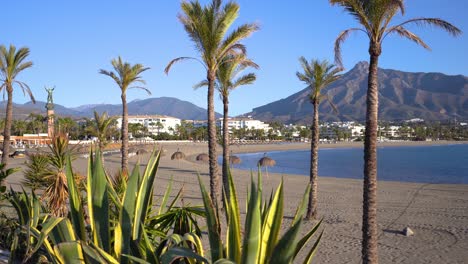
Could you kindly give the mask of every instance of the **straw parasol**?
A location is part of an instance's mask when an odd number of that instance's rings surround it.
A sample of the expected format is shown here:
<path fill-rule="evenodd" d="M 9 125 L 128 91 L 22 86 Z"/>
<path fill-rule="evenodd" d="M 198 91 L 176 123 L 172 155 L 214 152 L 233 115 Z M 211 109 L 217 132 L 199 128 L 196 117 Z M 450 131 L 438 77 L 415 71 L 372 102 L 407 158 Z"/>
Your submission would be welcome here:
<path fill-rule="evenodd" d="M 148 153 L 149 152 L 145 149 L 138 149 L 136 152 L 137 155 L 140 155 Z"/>
<path fill-rule="evenodd" d="M 178 149 L 175 153 L 172 154 L 171 159 L 172 160 L 176 159 L 177 160 L 183 159 L 185 158 L 185 154 Z"/>
<path fill-rule="evenodd" d="M 136 153 L 137 151 L 137 149 L 133 147 L 132 147 L 128 149 L 128 153 Z"/>
<path fill-rule="evenodd" d="M 265 167 L 266 173 L 268 178 L 268 172 L 267 167 L 271 167 L 276 165 L 276 161 L 269 157 L 267 157 L 267 153 L 264 153 L 264 157 L 259 160 L 257 164 L 259 165 L 257 166 Z"/>
<path fill-rule="evenodd" d="M 199 161 L 208 162 L 209 160 L 209 155 L 205 153 L 201 153 L 203 154 L 200 154 L 196 156 L 196 160 Z"/>
<path fill-rule="evenodd" d="M 237 156 L 233 155 L 232 154 L 229 158 L 231 164 L 239 164 L 241 163 L 241 159 Z"/>

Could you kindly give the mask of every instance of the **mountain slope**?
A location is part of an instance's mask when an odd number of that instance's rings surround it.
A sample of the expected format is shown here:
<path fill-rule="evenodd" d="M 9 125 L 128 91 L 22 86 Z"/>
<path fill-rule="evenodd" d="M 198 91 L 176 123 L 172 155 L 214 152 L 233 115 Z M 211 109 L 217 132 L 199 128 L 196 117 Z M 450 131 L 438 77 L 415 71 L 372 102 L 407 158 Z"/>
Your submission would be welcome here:
<path fill-rule="evenodd" d="M 170 97 L 161 97 L 159 98 L 152 98 L 141 100 L 135 100 L 128 103 L 128 110 L 130 115 L 150 115 L 155 114 L 166 115 L 175 117 L 186 120 L 202 120 L 207 118 L 207 114 L 206 109 L 197 106 L 189 102 Z M 83 116 L 92 116 L 94 110 L 101 112 L 105 111 L 110 115 L 120 115 L 122 112 L 122 108 L 121 104 L 117 105 L 105 104 L 96 105 L 82 106 L 78 107 Z M 220 117 L 220 114 L 216 113 L 217 117 Z"/>
<path fill-rule="evenodd" d="M 197 106 L 189 102 L 169 97 L 162 97 L 160 98 L 152 98 L 141 100 L 135 100 L 128 103 L 129 115 L 155 115 L 155 114 L 171 116 L 186 120 L 205 120 L 207 117 L 207 113 L 206 109 Z M 95 110 L 101 113 L 105 111 L 110 115 L 121 115 L 122 108 L 121 104 L 100 104 L 84 105 L 73 108 L 68 108 L 58 104 L 55 104 L 55 114 L 59 116 L 86 117 L 93 117 L 93 111 Z M 13 112 L 15 119 L 24 119 L 31 113 L 46 113 L 45 102 L 37 101 L 35 105 L 31 101 L 24 104 L 14 104 Z M 6 105 L 6 101 L 0 101 L 0 115 L 4 114 L 4 110 Z M 216 113 L 216 117 L 221 117 L 220 113 Z"/>
<path fill-rule="evenodd" d="M 451 118 L 468 119 L 468 78 L 462 75 L 450 76 L 439 73 L 415 73 L 405 72 L 388 69 L 379 69 L 379 118 L 383 120 L 403 120 L 413 118 L 422 118 L 428 120 L 443 120 Z M 320 118 L 327 121 L 350 120 L 361 121 L 365 119 L 365 108 L 367 84 L 368 62 L 360 62 L 352 69 L 346 73 L 337 81 L 324 90 L 332 100 L 333 104 L 337 107 L 339 113 L 334 113 L 332 108 L 325 100 L 320 105 Z M 288 97 L 256 108 L 250 113 L 254 118 L 266 121 L 276 120 L 287 123 L 310 123 L 312 118 L 312 107 L 308 98 L 310 91 L 306 88 Z"/>

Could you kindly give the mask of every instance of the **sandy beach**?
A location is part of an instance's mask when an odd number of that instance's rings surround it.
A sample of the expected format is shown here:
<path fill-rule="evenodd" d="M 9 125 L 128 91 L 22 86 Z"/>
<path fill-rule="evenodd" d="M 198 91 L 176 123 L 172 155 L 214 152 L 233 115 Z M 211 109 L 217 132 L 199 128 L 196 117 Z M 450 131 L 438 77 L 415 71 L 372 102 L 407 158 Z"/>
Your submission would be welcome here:
<path fill-rule="evenodd" d="M 468 256 L 468 185 L 456 184 L 452 185 L 392 182 L 380 181 L 379 186 L 378 220 L 380 229 L 379 246 L 380 263 L 466 263 Z M 324 220 L 325 232 L 314 263 L 360 263 L 360 254 L 362 198 L 362 181 L 329 177 L 319 177 L 319 214 Z M 155 184 L 155 195 L 159 196 L 164 192 L 170 178 L 174 179 L 173 195 L 184 185 L 184 203 L 202 204 L 197 179 L 198 172 L 206 184 L 208 183 L 208 164 L 195 161 L 195 155 L 207 152 L 207 143 L 160 143 L 164 150 Z M 264 190 L 270 190 L 278 185 L 282 177 L 285 185 L 285 212 L 284 225 L 288 225 L 308 182 L 308 177 L 301 175 L 283 175 L 270 173 L 268 177 L 264 177 Z M 236 145 L 231 146 L 233 153 L 260 152 L 299 149 L 308 149 L 310 145 L 306 143 L 288 144 Z M 250 179 L 250 172 L 234 169 L 233 174 L 241 205 L 245 203 L 246 189 Z M 438 142 L 411 142 L 381 143 L 386 146 L 417 145 L 428 144 L 433 145 L 461 143 L 455 142 L 436 141 Z M 118 155 L 106 157 L 106 165 L 110 173 L 114 173 L 119 169 L 120 159 Z M 322 144 L 321 147 L 331 148 L 338 147 L 362 147 L 362 142 L 349 142 L 351 143 Z M 75 170 L 85 175 L 87 160 L 79 157 L 74 163 Z M 21 171 L 7 179 L 7 183 L 17 188 L 22 180 Z M 171 160 L 169 156 L 179 148 L 188 156 L 185 160 Z M 130 163 L 134 165 L 139 158 L 143 167 L 146 163 L 149 154 L 130 157 Z M 408 226 L 415 232 L 414 236 L 406 237 L 399 232 Z M 10 165 L 22 167 L 25 159 L 13 159 Z M 315 222 L 307 222 L 304 227 L 302 233 L 312 226 Z M 241 212 L 245 214 L 245 208 L 241 207 Z"/>

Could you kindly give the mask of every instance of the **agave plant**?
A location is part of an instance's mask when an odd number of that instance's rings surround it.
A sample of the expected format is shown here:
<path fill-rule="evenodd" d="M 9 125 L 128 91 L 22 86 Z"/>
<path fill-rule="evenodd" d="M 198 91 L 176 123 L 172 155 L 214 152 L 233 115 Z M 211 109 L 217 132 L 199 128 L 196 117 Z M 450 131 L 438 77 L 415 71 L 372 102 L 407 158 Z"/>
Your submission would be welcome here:
<path fill-rule="evenodd" d="M 17 218 L 15 227 L 10 232 L 12 239 L 10 247 L 10 251 L 11 251 L 9 263 L 15 263 L 15 261 L 22 260 L 22 264 L 33 258 L 33 255 L 37 257 L 41 254 L 35 254 L 37 250 L 33 250 L 32 246 L 37 240 L 33 237 L 31 232 L 38 229 L 44 221 L 46 221 L 48 217 L 45 207 L 41 203 L 37 196 L 33 193 L 29 194 L 24 191 L 17 193 L 12 188 L 7 196 L 7 198 L 15 209 L 17 213 Z"/>
<path fill-rule="evenodd" d="M 227 222 L 226 240 L 223 244 L 220 232 L 219 212 L 199 178 L 200 187 L 207 216 L 206 216 L 211 254 L 211 262 L 217 263 L 295 263 L 299 252 L 304 249 L 311 239 L 317 232 L 321 224 L 321 220 L 304 236 L 298 240 L 298 234 L 301 227 L 307 204 L 310 188 L 310 184 L 306 189 L 303 199 L 297 209 L 291 225 L 281 237 L 279 236 L 283 217 L 283 181 L 272 195 L 268 201 L 262 201 L 262 178 L 259 172 L 256 186 L 252 176 L 250 191 L 248 195 L 246 218 L 243 232 L 241 228 L 239 207 L 237 196 L 230 171 L 228 177 L 230 195 L 225 194 L 225 202 L 224 206 Z M 176 260 L 187 259 L 193 262 L 210 262 L 201 255 L 195 255 L 193 251 L 183 246 L 170 249 L 161 257 L 169 263 Z M 310 263 L 316 251 L 322 236 L 323 230 L 317 237 L 310 250 L 306 252 L 304 263 Z M 244 234 L 243 240 L 240 234 Z"/>
<path fill-rule="evenodd" d="M 0 164 L 0 195 L 2 195 L 6 190 L 6 186 L 4 185 L 4 181 L 7 177 L 16 172 L 20 170 L 19 168 L 11 168 L 5 169 L 6 165 L 7 164 L 1 163 Z"/>
<path fill-rule="evenodd" d="M 161 263 L 161 252 L 166 252 L 174 247 L 187 246 L 202 255 L 203 251 L 199 237 L 196 233 L 200 232 L 195 216 L 204 214 L 197 207 L 175 207 L 182 191 L 169 203 L 172 183 L 167 189 L 160 207 L 153 209 L 152 202 L 153 185 L 159 162 L 159 153 L 153 153 L 143 174 L 141 174 L 138 163 L 130 175 L 123 191 L 124 195 L 119 196 L 103 166 L 100 151 L 96 149 L 96 155 L 89 156 L 86 190 L 87 196 L 83 197 L 74 178 L 70 155 L 66 157 L 64 173 L 67 183 L 69 204 L 68 217 L 56 217 L 46 212 L 45 208 L 33 193 L 31 200 L 26 193 L 11 196 L 16 198 L 10 200 L 17 211 L 22 228 L 29 231 L 31 249 L 27 251 L 29 256 L 40 250 L 44 250 L 47 254 L 48 260 L 53 263 L 125 263 L 129 262 L 146 263 Z M 185 231 L 194 233 L 177 234 Z"/>

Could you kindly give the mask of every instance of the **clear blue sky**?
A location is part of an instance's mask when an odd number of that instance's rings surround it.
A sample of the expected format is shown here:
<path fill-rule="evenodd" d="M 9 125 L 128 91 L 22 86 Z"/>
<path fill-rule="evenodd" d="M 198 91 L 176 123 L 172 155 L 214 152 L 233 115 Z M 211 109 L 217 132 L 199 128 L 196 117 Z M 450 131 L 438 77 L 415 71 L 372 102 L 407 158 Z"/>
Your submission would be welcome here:
<path fill-rule="evenodd" d="M 109 77 L 98 74 L 100 68 L 111 70 L 110 60 L 120 55 L 131 63 L 140 63 L 152 68 L 142 75 L 154 97 L 169 96 L 192 102 L 206 108 L 206 90 L 202 89 L 194 91 L 191 87 L 205 77 L 202 66 L 194 62 L 186 62 L 174 66 L 168 77 L 163 73 L 163 69 L 171 59 L 181 56 L 197 56 L 193 46 L 176 17 L 180 10 L 180 1 L 174 0 L 157 1 L 151 0 L 126 1 L 122 0 L 42 1 L 15 0 L 2 3 L 2 26 L 0 30 L 0 44 L 30 47 L 34 67 L 23 72 L 18 79 L 29 84 L 37 100 L 45 101 L 47 97 L 44 86 L 55 86 L 54 101 L 68 107 L 86 104 L 107 103 L 120 104 L 120 91 Z M 356 26 L 356 22 L 339 7 L 329 5 L 327 0 L 292 0 L 288 1 L 238 0 L 241 8 L 237 24 L 257 21 L 262 29 L 245 42 L 250 57 L 260 65 L 261 69 L 256 71 L 258 78 L 254 85 L 242 87 L 232 92 L 230 108 L 232 115 L 242 114 L 256 107 L 288 96 L 304 88 L 303 84 L 297 80 L 295 73 L 299 68 L 298 57 L 325 59 L 333 60 L 333 42 L 341 30 Z M 453 38 L 443 31 L 431 28 L 410 28 L 431 46 L 432 51 L 428 51 L 406 40 L 396 37 L 386 38 L 379 67 L 419 72 L 441 72 L 452 75 L 460 74 L 468 75 L 468 21 L 466 13 L 466 0 L 410 0 L 406 3 L 407 11 L 404 19 L 415 17 L 440 17 L 456 25 L 465 32 L 461 37 Z M 343 47 L 343 60 L 347 70 L 359 61 L 368 60 L 366 37 L 360 33 L 350 37 Z M 138 90 L 129 90 L 128 100 L 149 98 L 145 92 Z M 18 90 L 14 95 L 14 102 L 23 103 L 28 100 Z M 222 104 L 217 99 L 216 110 L 221 112 Z M 404 20 L 400 15 L 395 22 Z"/>

